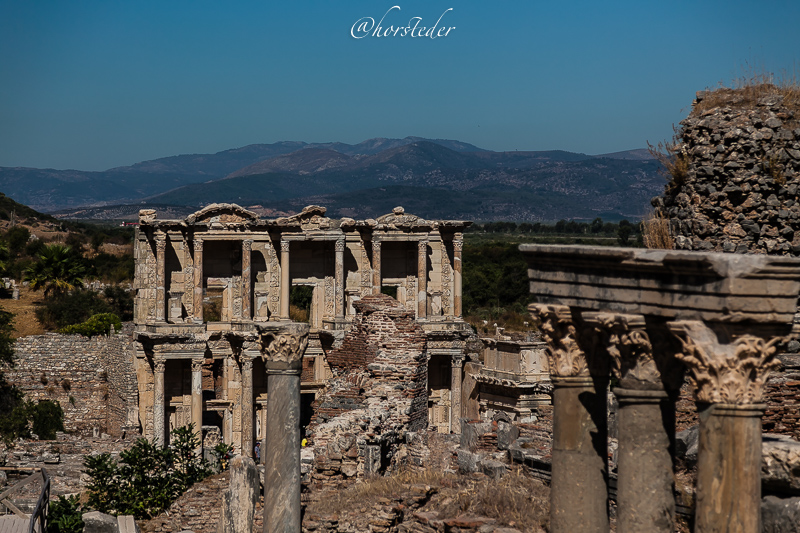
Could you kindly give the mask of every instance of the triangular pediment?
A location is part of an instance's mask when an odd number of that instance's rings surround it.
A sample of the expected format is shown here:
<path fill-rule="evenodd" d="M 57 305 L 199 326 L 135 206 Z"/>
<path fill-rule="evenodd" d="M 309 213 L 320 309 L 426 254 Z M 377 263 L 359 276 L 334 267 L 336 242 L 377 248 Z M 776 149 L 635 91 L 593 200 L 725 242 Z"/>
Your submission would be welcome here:
<path fill-rule="evenodd" d="M 427 221 L 415 215 L 410 214 L 406 214 L 403 207 L 399 206 L 393 209 L 392 213 L 387 214 L 382 216 L 377 219 L 377 223 L 380 225 L 409 226 L 422 223 L 427 225 Z"/>
<path fill-rule="evenodd" d="M 331 219 L 325 217 L 326 208 L 318 205 L 308 205 L 299 213 L 286 218 L 285 221 L 289 223 L 299 223 L 303 229 L 329 229 L 333 227 Z"/>
<path fill-rule="evenodd" d="M 239 224 L 256 223 L 260 220 L 257 214 L 242 207 L 236 204 L 220 203 L 214 203 L 188 216 L 185 220 L 186 223 L 191 225 L 203 223 Z"/>

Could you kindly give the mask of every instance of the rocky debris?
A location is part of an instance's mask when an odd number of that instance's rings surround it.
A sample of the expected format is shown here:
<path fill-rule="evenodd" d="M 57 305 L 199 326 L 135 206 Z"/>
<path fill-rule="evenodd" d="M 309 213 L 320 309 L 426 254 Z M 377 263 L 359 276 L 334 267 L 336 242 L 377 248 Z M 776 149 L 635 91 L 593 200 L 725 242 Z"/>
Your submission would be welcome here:
<path fill-rule="evenodd" d="M 762 442 L 762 465 L 761 469 L 762 487 L 765 492 L 774 492 L 782 494 L 791 494 L 800 495 L 800 442 L 786 436 L 764 435 Z"/>
<path fill-rule="evenodd" d="M 800 533 L 800 498 L 789 498 L 783 499 L 770 495 L 762 499 L 761 510 L 762 533 Z"/>
<path fill-rule="evenodd" d="M 222 509 L 216 533 L 253 533 L 253 522 L 256 504 L 259 498 L 259 478 L 255 463 L 252 459 L 239 456 L 232 460 L 230 466 L 230 485 L 223 498 Z"/>
<path fill-rule="evenodd" d="M 82 514 L 84 525 L 83 533 L 140 533 L 140 529 L 136 523 L 133 516 L 127 515 L 123 515 L 116 517 L 96 511 Z"/>
<path fill-rule="evenodd" d="M 676 433 L 675 452 L 677 457 L 681 458 L 687 468 L 692 468 L 697 462 L 699 435 L 699 427 L 695 425 L 688 429 Z"/>

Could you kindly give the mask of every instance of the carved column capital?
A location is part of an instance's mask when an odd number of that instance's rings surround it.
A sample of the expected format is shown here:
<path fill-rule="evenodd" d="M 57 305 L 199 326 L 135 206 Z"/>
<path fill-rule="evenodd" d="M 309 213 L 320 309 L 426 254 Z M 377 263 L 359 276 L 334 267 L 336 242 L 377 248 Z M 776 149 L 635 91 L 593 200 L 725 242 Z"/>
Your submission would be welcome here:
<path fill-rule="evenodd" d="M 718 334 L 702 321 L 692 320 L 668 322 L 670 329 L 683 345 L 682 352 L 675 354 L 677 358 L 684 362 L 690 371 L 690 376 L 694 384 L 696 401 L 708 403 L 744 404 L 756 404 L 763 402 L 763 390 L 770 371 L 780 364 L 774 357 L 777 345 L 784 337 L 770 335 L 760 336 L 749 333 L 736 336 L 720 341 Z"/>
<path fill-rule="evenodd" d="M 418 241 L 418 250 L 419 254 L 424 254 L 427 252 L 428 242 L 427 240 L 422 240 Z"/>
<path fill-rule="evenodd" d="M 453 240 L 453 245 L 455 253 L 456 252 L 462 252 L 463 248 L 463 241 L 461 240 Z"/>
<path fill-rule="evenodd" d="M 342 238 L 338 238 L 335 242 L 335 251 L 340 253 L 345 251 L 345 237 L 340 237 Z"/>
<path fill-rule="evenodd" d="M 192 359 L 191 362 L 191 368 L 192 372 L 200 372 L 202 371 L 202 367 L 204 363 L 204 359 Z"/>
<path fill-rule="evenodd" d="M 195 237 L 193 241 L 194 250 L 197 252 L 202 252 L 203 250 L 203 246 L 204 240 L 200 238 L 196 237 Z"/>
<path fill-rule="evenodd" d="M 290 241 L 286 240 L 281 240 L 280 243 L 281 252 L 289 252 L 290 250 Z"/>
<path fill-rule="evenodd" d="M 162 254 L 165 250 L 166 246 L 166 235 L 163 233 L 160 233 L 156 234 L 156 243 L 157 251 Z"/>
<path fill-rule="evenodd" d="M 251 371 L 253 367 L 253 359 L 249 357 L 244 357 L 246 358 L 242 358 L 242 370 L 245 371 Z"/>
<path fill-rule="evenodd" d="M 532 316 L 541 323 L 540 328 L 548 346 L 547 351 L 551 376 L 562 377 L 587 376 L 589 372 L 584 351 L 579 347 L 577 330 L 569 306 L 544 304 L 531 304 L 528 308 Z"/>
<path fill-rule="evenodd" d="M 601 336 L 601 340 L 610 358 L 612 372 L 621 381 L 631 381 L 641 383 L 660 385 L 661 375 L 653 354 L 653 346 L 647 331 L 644 316 L 640 315 L 619 314 L 606 312 L 584 312 L 582 315 L 587 324 L 593 326 Z"/>
<path fill-rule="evenodd" d="M 375 238 L 373 238 L 371 242 L 372 246 L 373 252 L 380 252 L 381 246 L 381 241 Z"/>
<path fill-rule="evenodd" d="M 262 354 L 268 366 L 268 371 L 271 364 L 276 363 L 280 366 L 287 365 L 291 367 L 299 365 L 308 344 L 308 336 L 309 328 L 308 324 L 298 323 L 293 323 L 277 331 L 265 333 L 262 337 Z"/>
<path fill-rule="evenodd" d="M 251 239 L 246 239 L 242 241 L 243 251 L 246 252 L 251 252 L 252 248 L 253 240 Z"/>
<path fill-rule="evenodd" d="M 159 373 L 164 373 L 165 369 L 165 365 L 166 361 L 163 359 L 154 359 L 153 364 L 154 372 Z"/>

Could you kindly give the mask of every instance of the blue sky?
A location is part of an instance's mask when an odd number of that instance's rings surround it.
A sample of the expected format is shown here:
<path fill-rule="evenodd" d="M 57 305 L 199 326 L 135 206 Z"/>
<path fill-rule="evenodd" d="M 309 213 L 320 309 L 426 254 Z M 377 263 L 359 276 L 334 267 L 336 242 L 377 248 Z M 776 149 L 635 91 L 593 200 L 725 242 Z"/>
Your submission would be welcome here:
<path fill-rule="evenodd" d="M 99 170 L 169 155 L 218 151 L 250 144 L 286 140 L 359 142 L 368 138 L 417 136 L 456 139 L 494 150 L 567 150 L 592 154 L 643 147 L 671 136 L 673 126 L 687 114 L 694 92 L 757 70 L 797 73 L 800 57 L 800 3 L 792 1 L 622 2 L 547 2 L 536 0 L 262 0 L 0 1 L 0 165 Z M 445 12 L 439 26 L 456 27 L 444 38 L 393 37 L 353 39 L 351 26 L 364 16 L 379 19 L 394 5 L 400 6 L 384 18 L 384 26 L 404 26 L 417 16 L 427 28 Z"/>

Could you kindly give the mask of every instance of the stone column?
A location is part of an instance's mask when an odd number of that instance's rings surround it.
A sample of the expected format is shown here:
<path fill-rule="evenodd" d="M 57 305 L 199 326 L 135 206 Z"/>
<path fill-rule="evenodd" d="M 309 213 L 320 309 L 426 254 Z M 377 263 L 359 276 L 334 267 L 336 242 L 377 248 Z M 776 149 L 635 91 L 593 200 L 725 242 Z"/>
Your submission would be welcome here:
<path fill-rule="evenodd" d="M 166 235 L 160 232 L 156 237 L 156 299 L 155 320 L 161 322 L 165 320 L 166 298 L 165 299 L 166 271 L 165 259 L 166 239 Z"/>
<path fill-rule="evenodd" d="M 283 320 L 289 320 L 290 296 L 291 281 L 290 280 L 290 245 L 289 241 L 281 240 L 281 260 L 280 265 L 281 269 L 280 288 L 280 309 L 279 318 Z"/>
<path fill-rule="evenodd" d="M 529 309 L 533 316 L 541 321 L 541 328 L 548 346 L 547 350 L 553 390 L 553 434 L 550 527 L 552 533 L 609 533 L 607 502 L 607 406 L 606 394 L 608 379 L 604 374 L 597 354 L 592 354 L 592 364 L 601 370 L 595 370 L 595 377 L 590 374 L 586 355 L 578 343 L 578 327 L 574 322 L 570 308 L 562 305 L 530 304 Z"/>
<path fill-rule="evenodd" d="M 454 273 L 454 288 L 453 292 L 454 296 L 454 304 L 453 315 L 458 318 L 460 318 L 462 314 L 462 254 L 463 242 L 461 234 L 456 234 L 456 235 L 453 241 L 454 253 L 453 265 Z"/>
<path fill-rule="evenodd" d="M 253 360 L 248 357 L 242 356 L 241 366 L 242 382 L 240 403 L 241 403 L 242 452 L 242 456 L 253 457 L 254 437 L 253 419 L 254 413 L 253 382 Z"/>
<path fill-rule="evenodd" d="M 341 237 L 335 241 L 335 318 L 339 320 L 343 319 L 345 314 L 344 303 L 345 284 L 344 271 L 344 260 L 345 238 Z"/>
<path fill-rule="evenodd" d="M 199 238 L 194 238 L 194 287 L 193 310 L 193 318 L 196 323 L 202 323 L 204 319 L 203 314 L 203 286 L 204 282 L 203 261 L 203 240 Z"/>
<path fill-rule="evenodd" d="M 461 433 L 461 428 L 460 419 L 462 415 L 462 401 L 463 361 L 463 357 L 459 356 L 454 356 L 451 362 L 451 404 L 450 431 L 456 433 Z"/>
<path fill-rule="evenodd" d="M 618 423 L 618 446 L 617 531 L 621 533 L 673 533 L 675 506 L 673 487 L 674 400 L 677 396 L 677 390 L 669 398 L 662 380 L 662 368 L 671 382 L 671 391 L 680 387 L 682 373 L 671 369 L 676 363 L 664 357 L 665 349 L 655 352 L 646 328 L 645 317 L 641 315 L 583 312 L 585 322 L 597 328 L 611 358 L 612 367 L 619 383 L 613 390 L 619 402 Z"/>
<path fill-rule="evenodd" d="M 377 238 L 373 236 L 372 243 L 372 272 L 373 276 L 372 281 L 373 287 L 372 294 L 380 294 L 382 286 L 381 269 L 381 242 Z"/>
<path fill-rule="evenodd" d="M 694 385 L 700 420 L 695 521 L 695 533 L 721 532 L 744 533 L 756 533 L 761 531 L 760 516 L 761 492 L 761 417 L 765 408 L 763 402 L 763 389 L 770 370 L 779 364 L 774 358 L 776 344 L 782 339 L 766 332 L 762 336 L 752 329 L 739 335 L 730 335 L 723 326 L 713 330 L 702 321 L 686 321 L 669 322 L 670 328 L 683 344 L 683 351 L 675 355 L 687 365 Z"/>
<path fill-rule="evenodd" d="M 252 239 L 246 239 L 242 241 L 242 305 L 241 309 L 242 313 L 242 319 L 248 320 L 252 319 L 252 291 L 251 268 L 251 263 Z"/>
<path fill-rule="evenodd" d="M 264 533 L 288 532 L 297 533 L 301 532 L 301 508 L 300 491 L 301 487 L 300 458 L 300 377 L 302 366 L 302 358 L 308 342 L 308 324 L 292 323 L 279 332 L 265 335 L 263 343 L 266 347 L 265 362 L 267 371 L 268 409 L 266 435 L 271 435 L 262 451 L 265 456 L 265 504 Z"/>
<path fill-rule="evenodd" d="M 202 366 L 205 359 L 191 359 L 192 378 L 191 383 L 191 419 L 194 426 L 195 433 L 200 441 L 200 445 L 197 452 L 202 455 L 202 412 L 203 408 L 202 395 Z"/>
<path fill-rule="evenodd" d="M 425 319 L 427 316 L 427 279 L 428 273 L 427 264 L 428 254 L 427 256 L 428 243 L 425 239 L 418 242 L 418 261 L 417 284 L 417 319 Z M 459 427 L 461 426 L 457 419 L 453 424 Z"/>
<path fill-rule="evenodd" d="M 164 440 L 165 434 L 165 408 L 164 387 L 165 365 L 165 360 L 158 359 L 154 361 L 154 388 L 153 411 L 153 442 L 158 446 L 163 446 L 165 442 Z"/>

